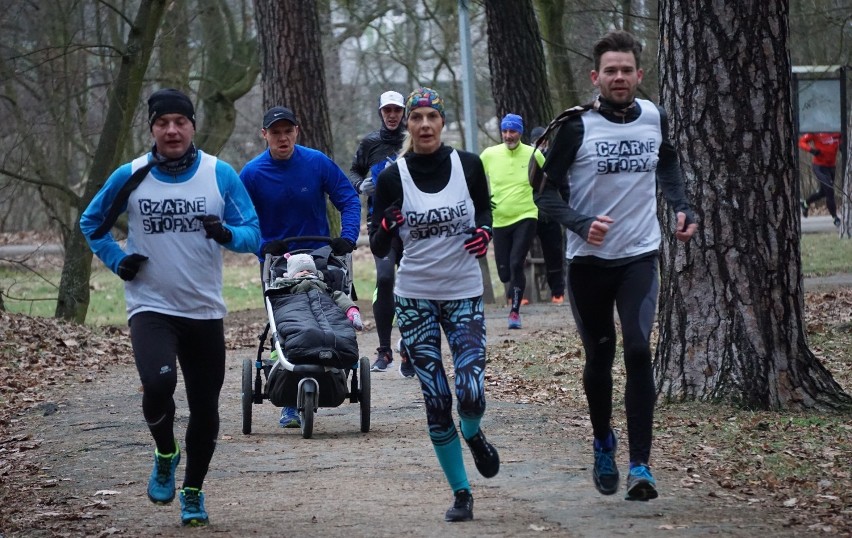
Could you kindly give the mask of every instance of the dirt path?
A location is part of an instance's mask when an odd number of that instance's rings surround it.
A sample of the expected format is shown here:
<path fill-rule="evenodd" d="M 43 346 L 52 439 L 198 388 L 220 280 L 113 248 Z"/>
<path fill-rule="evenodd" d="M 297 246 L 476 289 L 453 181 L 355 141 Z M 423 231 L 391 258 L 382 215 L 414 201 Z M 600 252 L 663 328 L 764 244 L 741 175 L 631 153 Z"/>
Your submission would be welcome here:
<path fill-rule="evenodd" d="M 241 434 L 240 373 L 242 359 L 255 354 L 250 350 L 230 354 L 221 404 L 222 424 L 218 446 L 205 486 L 212 525 L 206 530 L 181 529 L 177 504 L 158 508 L 147 501 L 145 487 L 151 464 L 152 443 L 142 421 L 139 384 L 131 358 L 94 382 L 56 390 L 50 405 L 42 406 L 19 424 L 37 443 L 41 469 L 33 478 L 34 494 L 63 499 L 55 510 L 21 514 L 35 529 L 26 536 L 184 536 L 189 533 L 210 532 L 224 536 L 438 536 L 601 536 L 624 535 L 703 536 L 794 535 L 783 526 L 784 514 L 750 506 L 716 492 L 712 484 L 690 481 L 684 469 L 655 468 L 661 498 L 648 503 L 626 502 L 622 493 L 607 498 L 599 495 L 591 484 L 587 439 L 576 436 L 577 424 L 587 425 L 585 409 L 562 409 L 489 400 L 483 429 L 501 453 L 501 473 L 489 481 L 478 475 L 466 447 L 464 453 L 476 503 L 474 522 L 450 524 L 442 520 L 452 498 L 428 439 L 422 402 L 417 381 L 401 378 L 396 370 L 372 374 L 372 430 L 366 434 L 359 432 L 358 405 L 347 402 L 335 409 L 321 409 L 316 417 L 313 439 L 303 440 L 298 430 L 283 430 L 277 424 L 278 410 L 268 402 L 254 406 L 253 435 Z M 558 326 L 567 323 L 567 309 L 543 305 L 526 308 L 524 318 L 526 327 Z M 512 337 L 521 342 L 531 331 L 505 331 L 505 310 L 489 308 L 489 343 Z M 374 330 L 360 335 L 362 354 L 371 355 L 377 344 Z M 186 405 L 179 391 L 177 435 L 182 440 L 186 424 Z M 625 467 L 623 452 L 618 461 Z"/>

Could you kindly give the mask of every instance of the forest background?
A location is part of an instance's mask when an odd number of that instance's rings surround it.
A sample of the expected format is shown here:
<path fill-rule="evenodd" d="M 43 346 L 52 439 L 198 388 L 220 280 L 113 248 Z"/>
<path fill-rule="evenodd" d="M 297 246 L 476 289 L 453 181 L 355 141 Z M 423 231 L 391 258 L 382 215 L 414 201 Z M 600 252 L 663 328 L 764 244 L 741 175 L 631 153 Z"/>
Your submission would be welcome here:
<path fill-rule="evenodd" d="M 558 110 L 590 99 L 591 43 L 610 28 L 626 28 L 644 40 L 642 96 L 661 101 L 668 109 L 670 134 L 683 164 L 687 191 L 701 223 L 696 237 L 685 248 L 669 237 L 661 243 L 660 341 L 655 358 L 658 388 L 663 399 L 725 401 L 760 409 L 805 408 L 848 409 L 852 401 L 809 347 L 804 312 L 799 199 L 814 188 L 800 177 L 807 168 L 795 144 L 793 67 L 819 65 L 826 74 L 847 71 L 852 8 L 848 0 L 751 2 L 698 0 L 688 2 L 654 1 L 489 0 L 485 2 L 434 0 L 387 2 L 265 0 L 169 1 L 95 0 L 20 2 L 0 1 L 0 119 L 6 127 L 0 138 L 0 232 L 48 230 L 60 238 L 64 254 L 54 316 L 83 323 L 90 304 L 92 255 L 79 230 L 78 215 L 113 169 L 151 146 L 143 105 L 149 92 L 160 87 L 186 88 L 198 104 L 197 146 L 230 161 L 237 169 L 263 149 L 258 122 L 268 105 L 289 104 L 301 118 L 301 143 L 328 152 L 346 171 L 359 138 L 379 125 L 376 96 L 389 88 L 405 93 L 421 84 L 438 88 L 447 98 L 446 142 L 475 151 L 499 141 L 497 119 L 507 112 L 521 113 L 529 126 L 548 122 Z M 852 219 L 847 166 L 838 176 L 841 223 L 839 248 L 848 248 Z M 662 226 L 671 229 L 673 216 L 661 208 Z M 461 62 L 469 49 L 472 62 Z"/>

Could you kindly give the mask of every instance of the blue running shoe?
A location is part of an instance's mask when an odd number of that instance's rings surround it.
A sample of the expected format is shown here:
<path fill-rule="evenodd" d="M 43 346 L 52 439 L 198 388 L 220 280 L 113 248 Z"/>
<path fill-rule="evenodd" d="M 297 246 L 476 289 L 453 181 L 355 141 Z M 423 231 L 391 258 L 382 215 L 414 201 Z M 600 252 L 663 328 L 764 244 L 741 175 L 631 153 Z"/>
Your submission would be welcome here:
<path fill-rule="evenodd" d="M 175 481 L 176 469 L 180 459 L 180 451 L 176 442 L 175 449 L 175 453 L 164 455 L 155 450 L 153 469 L 147 487 L 147 494 L 149 499 L 156 504 L 167 504 L 173 502 L 175 495 Z"/>
<path fill-rule="evenodd" d="M 611 447 L 608 449 L 604 447 L 596 439 L 593 446 L 594 452 L 593 482 L 596 488 L 602 495 L 611 495 L 617 492 L 619 481 L 619 473 L 615 459 L 617 447 L 617 439 L 614 432 L 610 431 Z"/>
<path fill-rule="evenodd" d="M 287 428 L 300 428 L 301 424 L 300 418 L 297 409 L 294 407 L 283 407 L 280 415 L 279 423 L 282 427 Z"/>
<path fill-rule="evenodd" d="M 521 329 L 522 327 L 521 317 L 519 313 L 515 312 L 510 312 L 508 319 L 508 329 Z"/>
<path fill-rule="evenodd" d="M 656 483 L 650 471 L 650 468 L 645 464 L 641 464 L 631 467 L 627 480 L 627 492 L 625 498 L 627 500 L 646 501 L 654 499 L 658 497 L 658 493 L 656 489 Z"/>
<path fill-rule="evenodd" d="M 206 526 L 209 522 L 209 518 L 205 508 L 205 495 L 199 488 L 184 487 L 180 492 L 179 496 L 181 507 L 181 523 L 185 526 Z"/>

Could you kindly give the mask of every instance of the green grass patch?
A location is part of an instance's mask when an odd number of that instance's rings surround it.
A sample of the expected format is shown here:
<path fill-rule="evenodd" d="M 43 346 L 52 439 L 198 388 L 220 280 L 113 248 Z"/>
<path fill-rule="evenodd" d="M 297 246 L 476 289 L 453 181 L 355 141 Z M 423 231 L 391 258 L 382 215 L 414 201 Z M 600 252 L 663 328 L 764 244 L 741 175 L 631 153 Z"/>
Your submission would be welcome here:
<path fill-rule="evenodd" d="M 60 268 L 51 269 L 29 270 L 6 266 L 0 268 L 0 287 L 3 291 L 6 309 L 11 312 L 35 316 L 52 317 L 55 310 L 60 273 Z M 834 233 L 803 234 L 801 244 L 803 273 L 805 277 L 822 276 L 852 271 L 852 241 L 839 239 Z M 126 323 L 123 283 L 119 278 L 101 265 L 93 270 L 90 281 L 91 288 L 90 303 L 87 319 L 87 325 L 118 325 Z M 234 311 L 262 307 L 262 302 L 257 267 L 250 264 L 246 266 L 227 266 L 224 275 L 224 297 L 229 310 Z M 375 266 L 372 256 L 362 256 L 356 260 L 354 270 L 355 279 L 354 286 L 358 297 L 362 300 L 371 300 L 375 284 Z M 496 297 L 501 297 L 504 289 L 498 278 L 493 256 L 489 254 L 488 258 L 492 286 Z"/>
<path fill-rule="evenodd" d="M 7 311 L 35 316 L 52 317 L 56 306 L 57 289 L 61 274 L 59 270 L 42 271 L 38 274 L 30 272 L 13 271 L 6 268 L 0 268 L 0 286 L 4 291 L 4 300 Z M 85 324 L 92 326 L 113 325 L 124 325 L 127 321 L 123 281 L 106 268 L 101 267 L 93 270 L 90 279 L 90 303 Z M 248 266 L 226 267 L 223 278 L 223 293 L 227 307 L 231 311 L 263 307 L 258 268 L 252 265 Z"/>
<path fill-rule="evenodd" d="M 800 244 L 801 248 L 802 268 L 804 277 L 824 276 L 852 271 L 852 240 L 838 238 L 837 233 L 814 233 L 812 234 L 803 234 Z"/>

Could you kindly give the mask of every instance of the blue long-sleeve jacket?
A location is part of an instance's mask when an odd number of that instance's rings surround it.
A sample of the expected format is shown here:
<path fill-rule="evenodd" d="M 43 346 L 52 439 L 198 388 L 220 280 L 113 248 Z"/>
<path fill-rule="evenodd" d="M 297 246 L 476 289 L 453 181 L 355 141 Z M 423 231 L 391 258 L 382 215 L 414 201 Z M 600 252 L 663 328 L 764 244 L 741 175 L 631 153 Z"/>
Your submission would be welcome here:
<path fill-rule="evenodd" d="M 341 237 L 356 244 L 360 229 L 360 201 L 357 193 L 345 174 L 331 159 L 321 152 L 304 146 L 296 145 L 292 156 L 285 160 L 272 159 L 268 149 L 247 163 L 239 174 L 258 212 L 262 238 L 261 247 L 271 241 L 300 236 L 329 236 L 330 230 L 326 213 L 326 194 L 341 215 Z M 324 244 L 302 242 L 289 248 L 318 248 Z"/>

